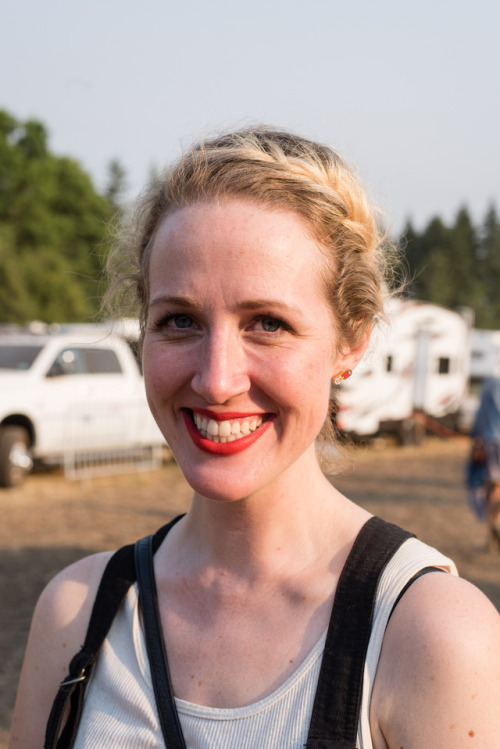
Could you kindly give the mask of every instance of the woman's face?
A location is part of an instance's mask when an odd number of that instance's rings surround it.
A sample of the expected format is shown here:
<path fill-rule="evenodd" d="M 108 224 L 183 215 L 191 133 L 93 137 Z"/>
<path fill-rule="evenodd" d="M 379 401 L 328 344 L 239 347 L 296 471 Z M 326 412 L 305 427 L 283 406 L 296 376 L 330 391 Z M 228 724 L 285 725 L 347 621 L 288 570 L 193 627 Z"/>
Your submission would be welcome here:
<path fill-rule="evenodd" d="M 296 470 L 308 460 L 315 460 L 314 443 L 327 413 L 331 377 L 349 366 L 349 356 L 338 356 L 331 311 L 326 301 L 320 276 L 322 253 L 302 220 L 293 213 L 270 210 L 243 200 L 192 204 L 163 219 L 155 238 L 150 259 L 150 299 L 143 353 L 145 382 L 150 407 L 185 477 L 197 493 L 210 498 L 230 500 L 249 496 Z"/>

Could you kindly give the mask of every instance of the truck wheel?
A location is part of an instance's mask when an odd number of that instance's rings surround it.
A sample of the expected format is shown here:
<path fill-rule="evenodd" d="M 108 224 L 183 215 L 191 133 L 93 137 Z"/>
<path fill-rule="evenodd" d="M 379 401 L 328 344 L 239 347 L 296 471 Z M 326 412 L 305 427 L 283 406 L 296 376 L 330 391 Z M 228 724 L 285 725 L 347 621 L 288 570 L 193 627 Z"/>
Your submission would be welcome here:
<path fill-rule="evenodd" d="M 8 488 L 16 486 L 22 483 L 26 475 L 31 469 L 33 465 L 29 450 L 29 436 L 27 432 L 24 428 L 16 426 L 6 426 L 0 428 L 0 487 Z"/>

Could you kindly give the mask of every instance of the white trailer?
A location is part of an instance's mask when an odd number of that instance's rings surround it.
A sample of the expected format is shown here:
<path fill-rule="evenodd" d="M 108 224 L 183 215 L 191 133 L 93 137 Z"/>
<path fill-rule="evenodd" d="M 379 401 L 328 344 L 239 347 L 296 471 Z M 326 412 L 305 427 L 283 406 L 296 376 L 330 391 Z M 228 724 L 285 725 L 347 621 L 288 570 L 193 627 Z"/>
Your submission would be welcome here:
<path fill-rule="evenodd" d="M 496 330 L 491 330 L 473 329 L 471 333 L 471 343 L 470 376 L 472 381 L 481 381 L 486 378 L 500 376 L 500 331 Z"/>
<path fill-rule="evenodd" d="M 361 436 L 373 435 L 382 430 L 396 431 L 403 438 L 405 430 L 412 422 L 416 411 L 437 419 L 457 414 L 467 393 L 470 351 L 470 333 L 468 321 L 458 313 L 437 305 L 417 301 L 391 300 L 387 306 L 386 313 L 388 320 L 375 328 L 369 349 L 351 377 L 340 385 L 336 394 L 338 400 L 337 423 L 342 430 Z"/>

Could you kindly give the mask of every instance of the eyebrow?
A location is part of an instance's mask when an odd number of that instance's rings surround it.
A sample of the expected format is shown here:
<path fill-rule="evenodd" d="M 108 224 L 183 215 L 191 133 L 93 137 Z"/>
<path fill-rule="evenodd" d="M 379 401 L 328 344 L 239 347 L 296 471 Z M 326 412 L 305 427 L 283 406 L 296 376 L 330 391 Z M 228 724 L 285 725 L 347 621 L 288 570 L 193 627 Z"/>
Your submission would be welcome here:
<path fill-rule="evenodd" d="M 249 310 L 270 308 L 287 310 L 291 310 L 297 312 L 301 312 L 298 308 L 291 304 L 274 299 L 267 299 L 263 298 L 263 299 L 250 300 L 242 302 L 239 306 L 240 308 Z"/>
<path fill-rule="evenodd" d="M 238 305 L 239 309 L 252 310 L 270 308 L 287 310 L 299 313 L 302 311 L 293 305 L 279 300 L 262 298 L 263 299 L 247 300 Z M 200 310 L 203 308 L 190 297 L 186 296 L 168 295 L 161 295 L 151 300 L 149 307 L 153 307 L 157 305 L 166 303 L 175 305 L 189 309 Z"/>
<path fill-rule="evenodd" d="M 193 309 L 200 309 L 200 305 L 197 304 L 192 298 L 185 296 L 178 296 L 162 295 L 151 299 L 149 306 L 150 308 L 156 305 L 166 303 L 174 304 L 175 305 Z"/>

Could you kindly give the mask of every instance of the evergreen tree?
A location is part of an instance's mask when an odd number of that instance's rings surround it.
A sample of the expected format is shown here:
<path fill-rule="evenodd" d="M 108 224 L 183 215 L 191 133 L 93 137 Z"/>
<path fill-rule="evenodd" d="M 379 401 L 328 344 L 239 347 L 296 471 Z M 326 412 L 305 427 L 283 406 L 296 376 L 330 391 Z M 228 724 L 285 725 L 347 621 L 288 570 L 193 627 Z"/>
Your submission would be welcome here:
<path fill-rule="evenodd" d="M 480 307 L 477 312 L 476 323 L 477 327 L 500 329 L 500 220 L 493 204 L 488 210 L 481 228 L 479 252 L 481 263 L 481 285 L 483 293 Z"/>
<path fill-rule="evenodd" d="M 468 306 L 474 310 L 476 327 L 500 329 L 500 296 L 498 292 L 500 285 L 500 224 L 495 208 L 489 208 L 483 227 L 475 228 L 467 207 L 461 207 L 452 225 L 447 227 L 437 215 L 431 219 L 421 233 L 408 221 L 400 243 L 409 278 L 407 292 L 411 297 L 453 308 Z"/>
<path fill-rule="evenodd" d="M 448 231 L 439 217 L 433 217 L 421 234 L 415 231 L 410 222 L 407 226 L 404 237 L 405 252 L 411 284 L 410 290 L 412 296 L 419 299 L 432 301 L 443 304 L 447 296 L 447 273 L 444 267 L 448 254 Z"/>
<path fill-rule="evenodd" d="M 405 293 L 412 297 L 418 297 L 418 272 L 422 265 L 422 245 L 419 234 L 414 228 L 412 223 L 409 219 L 406 224 L 399 242 L 403 267 L 403 273 L 405 280 Z"/>
<path fill-rule="evenodd" d="M 106 196 L 110 204 L 115 211 L 119 209 L 122 203 L 123 197 L 126 187 L 126 174 L 125 170 L 119 161 L 114 159 L 108 164 L 108 183 L 106 191 Z"/>
<path fill-rule="evenodd" d="M 473 225 L 470 215 L 466 207 L 462 207 L 458 212 L 454 223 L 449 232 L 449 241 L 447 263 L 446 263 L 450 280 L 448 285 L 447 306 L 456 307 L 463 305 L 469 306 L 476 310 L 480 308 L 482 294 L 480 277 L 481 273 L 480 268 L 479 245 L 477 231 Z"/>

